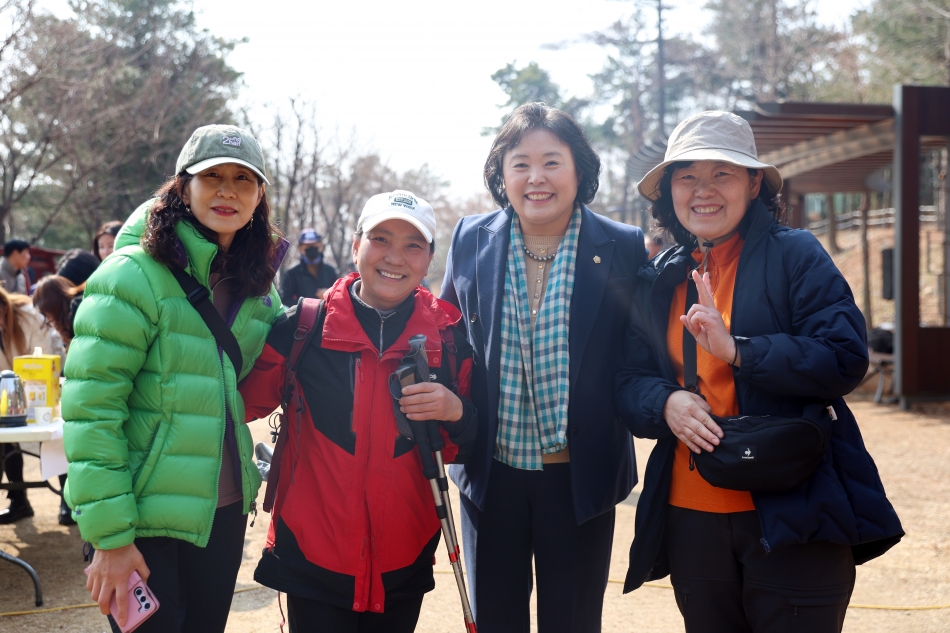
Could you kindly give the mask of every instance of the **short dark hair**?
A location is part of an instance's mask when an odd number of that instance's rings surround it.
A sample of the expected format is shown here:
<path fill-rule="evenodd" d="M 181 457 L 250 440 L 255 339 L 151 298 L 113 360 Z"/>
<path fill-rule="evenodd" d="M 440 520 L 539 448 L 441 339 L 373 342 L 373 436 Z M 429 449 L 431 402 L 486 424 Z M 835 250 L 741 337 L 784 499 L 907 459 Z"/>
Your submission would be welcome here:
<path fill-rule="evenodd" d="M 658 197 L 650 207 L 651 214 L 654 219 L 654 227 L 662 230 L 666 230 L 679 245 L 691 247 L 696 247 L 698 243 L 696 237 L 684 227 L 676 216 L 672 200 L 671 187 L 672 176 L 675 170 L 690 166 L 693 161 L 680 161 L 669 164 L 665 169 L 664 173 L 657 186 Z M 762 201 L 766 208 L 778 224 L 787 225 L 786 205 L 779 192 L 770 189 L 765 179 L 763 178 L 757 199 Z M 753 178 L 758 174 L 758 170 L 749 168 L 748 172 Z"/>
<path fill-rule="evenodd" d="M 503 171 L 503 159 L 506 153 L 518 145 L 526 132 L 537 129 L 545 130 L 553 134 L 572 151 L 578 179 L 577 203 L 588 204 L 592 201 L 598 189 L 601 163 L 583 129 L 568 113 L 549 106 L 542 102 L 522 104 L 512 112 L 496 136 L 484 167 L 484 181 L 495 202 L 505 209 L 510 203 L 505 189 Z"/>
<path fill-rule="evenodd" d="M 100 262 L 98 258 L 90 252 L 85 250 L 76 248 L 67 251 L 57 263 L 56 271 L 56 275 L 63 277 L 72 283 L 77 286 L 86 282 L 87 280 L 97 268 Z"/>
<path fill-rule="evenodd" d="M 29 249 L 32 245 L 28 242 L 21 239 L 13 239 L 4 243 L 3 250 L 4 257 L 8 257 L 15 252 L 19 252 L 25 249 Z"/>

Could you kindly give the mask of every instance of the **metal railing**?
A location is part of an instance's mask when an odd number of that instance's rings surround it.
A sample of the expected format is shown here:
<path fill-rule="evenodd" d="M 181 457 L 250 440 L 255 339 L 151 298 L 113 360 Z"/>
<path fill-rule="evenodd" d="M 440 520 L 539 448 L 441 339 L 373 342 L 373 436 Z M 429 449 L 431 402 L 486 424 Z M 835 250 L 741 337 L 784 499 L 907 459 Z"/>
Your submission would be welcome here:
<path fill-rule="evenodd" d="M 893 225 L 895 221 L 895 210 L 891 208 L 870 210 L 868 214 L 868 227 Z M 859 209 L 848 212 L 836 214 L 838 232 L 859 228 L 862 223 L 862 214 Z M 920 223 L 935 223 L 937 220 L 936 205 L 925 205 L 920 207 Z M 828 218 L 807 223 L 808 230 L 817 236 L 828 232 Z"/>

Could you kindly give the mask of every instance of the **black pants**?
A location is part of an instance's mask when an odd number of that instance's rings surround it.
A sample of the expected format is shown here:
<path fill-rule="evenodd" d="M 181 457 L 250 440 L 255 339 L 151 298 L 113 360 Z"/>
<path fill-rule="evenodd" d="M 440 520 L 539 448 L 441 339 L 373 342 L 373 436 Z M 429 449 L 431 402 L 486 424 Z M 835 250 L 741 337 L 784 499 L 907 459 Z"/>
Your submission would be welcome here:
<path fill-rule="evenodd" d="M 841 631 L 855 580 L 855 568 L 850 546 L 819 542 L 776 548 L 767 553 L 760 542 L 761 528 L 756 511 L 719 514 L 684 509 L 670 506 L 667 527 L 667 540 L 672 581 L 678 606 L 684 618 L 687 633 L 771 633 L 776 632 L 837 633 Z"/>
<path fill-rule="evenodd" d="M 135 633 L 220 633 L 225 630 L 237 577 L 242 558 L 247 519 L 242 513 L 244 502 L 237 502 L 216 510 L 208 545 L 204 548 L 170 537 L 137 538 L 134 543 L 143 556 L 150 572 L 147 584 L 158 600 L 160 609 L 137 629 Z M 113 633 L 121 633 L 110 615 L 109 620 Z"/>
<path fill-rule="evenodd" d="M 290 633 L 412 633 L 415 629 L 420 613 L 423 600 L 422 594 L 417 598 L 391 602 L 387 600 L 384 613 L 358 612 L 333 606 L 326 603 L 297 596 L 287 595 L 288 612 L 287 616 Z"/>
<path fill-rule="evenodd" d="M 484 511 L 480 512 L 470 500 L 462 496 L 462 528 L 472 605 L 479 633 L 527 633 L 530 629 L 529 601 L 532 590 L 532 555 L 537 578 L 538 633 L 587 633 L 600 631 L 604 595 L 607 584 L 615 515 L 614 509 L 577 526 L 573 503 L 569 463 L 545 465 L 543 471 L 529 471 L 512 468 L 496 460 L 492 465 Z"/>
<path fill-rule="evenodd" d="M 19 445 L 14 443 L 5 443 L 0 445 L 0 450 L 4 455 L 4 471 L 7 477 L 7 481 L 11 483 L 19 483 L 24 481 L 23 474 L 23 456 L 19 449 Z M 7 490 L 7 496 L 12 503 L 23 503 L 26 499 L 26 490 Z"/>

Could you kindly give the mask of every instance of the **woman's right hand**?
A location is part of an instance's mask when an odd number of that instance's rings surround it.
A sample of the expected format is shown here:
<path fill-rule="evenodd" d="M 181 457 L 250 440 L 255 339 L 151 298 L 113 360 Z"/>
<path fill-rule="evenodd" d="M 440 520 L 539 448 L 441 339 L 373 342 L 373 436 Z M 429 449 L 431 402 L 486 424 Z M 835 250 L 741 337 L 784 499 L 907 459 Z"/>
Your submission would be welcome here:
<path fill-rule="evenodd" d="M 666 422 L 676 437 L 685 443 L 690 450 L 697 454 L 704 450 L 711 452 L 723 436 L 722 430 L 709 415 L 711 409 L 707 402 L 700 396 L 685 390 L 678 390 L 669 395 L 664 406 L 663 415 Z"/>
<path fill-rule="evenodd" d="M 143 581 L 147 581 L 150 572 L 141 554 L 134 543 L 111 550 L 96 550 L 87 579 L 87 587 L 93 601 L 97 602 L 103 615 L 109 615 L 111 598 L 115 593 L 118 610 L 116 620 L 120 627 L 125 625 L 127 619 L 128 599 L 128 580 L 133 570 L 138 572 Z"/>

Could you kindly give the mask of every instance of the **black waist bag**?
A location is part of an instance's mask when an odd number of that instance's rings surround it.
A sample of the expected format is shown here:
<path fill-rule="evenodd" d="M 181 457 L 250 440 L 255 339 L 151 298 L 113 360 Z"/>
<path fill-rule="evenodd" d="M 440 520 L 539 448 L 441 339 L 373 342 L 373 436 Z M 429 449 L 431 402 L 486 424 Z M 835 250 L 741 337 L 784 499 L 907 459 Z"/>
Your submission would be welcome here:
<path fill-rule="evenodd" d="M 703 451 L 698 455 L 691 455 L 702 477 L 713 486 L 736 490 L 782 492 L 799 485 L 811 477 L 824 457 L 831 431 L 832 422 L 836 419 L 833 408 L 820 404 L 806 406 L 801 417 L 790 418 L 771 416 L 741 416 L 726 418 L 711 416 L 722 429 L 724 436 L 712 452 Z"/>
<path fill-rule="evenodd" d="M 811 477 L 824 457 L 836 415 L 832 407 L 817 403 L 806 407 L 800 417 L 791 418 L 774 416 L 740 416 L 725 418 L 711 416 L 723 431 L 724 436 L 712 452 L 703 451 L 698 455 L 691 453 L 691 465 L 695 464 L 703 478 L 713 486 L 736 490 L 762 492 L 782 492 L 797 486 Z M 697 370 L 696 340 L 684 326 L 683 342 L 684 384 L 689 391 L 699 394 Z M 698 292 L 690 274 L 687 281 L 686 313 L 697 300 Z"/>

